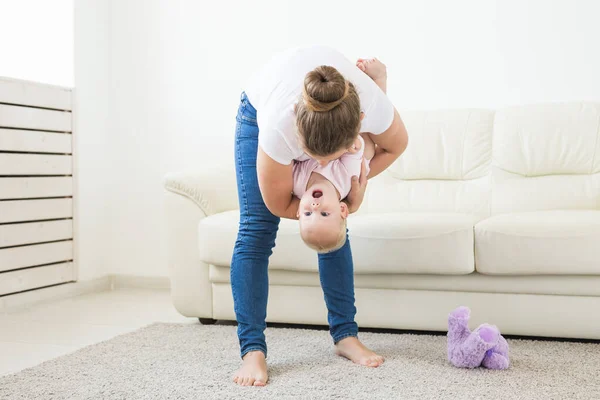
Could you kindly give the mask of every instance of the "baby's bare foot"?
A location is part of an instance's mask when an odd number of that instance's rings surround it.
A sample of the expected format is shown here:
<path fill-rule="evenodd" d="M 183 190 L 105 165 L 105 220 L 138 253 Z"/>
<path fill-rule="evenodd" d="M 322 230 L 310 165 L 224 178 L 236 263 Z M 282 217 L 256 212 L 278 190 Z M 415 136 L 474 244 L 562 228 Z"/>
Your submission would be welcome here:
<path fill-rule="evenodd" d="M 378 355 L 364 346 L 356 337 L 348 337 L 343 339 L 336 344 L 336 353 L 341 356 L 346 358 L 357 364 L 372 367 L 377 367 L 384 363 L 384 358 Z"/>
<path fill-rule="evenodd" d="M 356 63 L 357 67 L 367 74 L 373 81 L 384 80 L 387 78 L 387 69 L 385 65 L 381 61 L 376 58 L 371 59 L 358 59 Z"/>
<path fill-rule="evenodd" d="M 242 366 L 236 373 L 233 378 L 233 381 L 239 385 L 244 386 L 265 386 L 268 380 L 266 359 L 263 352 L 259 351 L 252 351 L 244 355 Z"/>

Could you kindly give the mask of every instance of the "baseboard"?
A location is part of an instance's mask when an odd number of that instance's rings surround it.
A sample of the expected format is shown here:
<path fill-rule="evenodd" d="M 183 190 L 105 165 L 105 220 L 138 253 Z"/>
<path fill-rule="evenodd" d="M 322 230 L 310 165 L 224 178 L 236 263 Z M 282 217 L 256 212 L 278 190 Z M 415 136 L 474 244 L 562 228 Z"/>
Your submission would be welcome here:
<path fill-rule="evenodd" d="M 111 289 L 126 288 L 133 288 L 156 289 L 170 289 L 170 277 L 147 276 L 129 275 L 114 274 L 110 275 L 111 281 Z"/>
<path fill-rule="evenodd" d="M 0 297 L 0 312 L 5 312 L 10 310 L 28 307 L 41 303 L 50 301 L 63 299 L 89 293 L 105 291 L 111 289 L 111 279 L 108 275 L 90 280 L 67 283 L 10 295 Z"/>
<path fill-rule="evenodd" d="M 0 297 L 0 313 L 22 308 L 30 307 L 40 303 L 48 302 L 96 292 L 107 291 L 122 288 L 132 288 L 170 290 L 170 279 L 167 277 L 157 277 L 113 274 L 90 280 L 67 283 L 10 295 Z"/>

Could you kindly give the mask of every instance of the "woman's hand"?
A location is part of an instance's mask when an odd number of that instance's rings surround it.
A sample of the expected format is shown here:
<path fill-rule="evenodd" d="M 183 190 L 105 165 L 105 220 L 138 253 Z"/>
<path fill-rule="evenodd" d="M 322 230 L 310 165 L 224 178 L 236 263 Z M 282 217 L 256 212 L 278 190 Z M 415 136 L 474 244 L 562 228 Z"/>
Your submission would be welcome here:
<path fill-rule="evenodd" d="M 348 206 L 349 212 L 352 213 L 356 212 L 360 207 L 363 201 L 367 185 L 366 166 L 366 162 L 364 158 L 362 160 L 360 177 L 352 176 L 351 185 L 351 189 L 348 195 L 345 200 Z"/>

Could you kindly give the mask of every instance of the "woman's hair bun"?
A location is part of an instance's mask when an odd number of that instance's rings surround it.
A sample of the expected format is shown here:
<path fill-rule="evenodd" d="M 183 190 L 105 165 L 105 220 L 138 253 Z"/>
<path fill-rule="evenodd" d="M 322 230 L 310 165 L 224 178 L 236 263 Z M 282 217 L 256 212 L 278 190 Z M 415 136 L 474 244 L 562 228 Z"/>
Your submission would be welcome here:
<path fill-rule="evenodd" d="M 349 83 L 335 68 L 324 65 L 316 68 L 307 74 L 304 80 L 303 95 L 304 101 L 308 109 L 317 112 L 327 112 L 338 106 L 348 95 L 349 89 Z"/>

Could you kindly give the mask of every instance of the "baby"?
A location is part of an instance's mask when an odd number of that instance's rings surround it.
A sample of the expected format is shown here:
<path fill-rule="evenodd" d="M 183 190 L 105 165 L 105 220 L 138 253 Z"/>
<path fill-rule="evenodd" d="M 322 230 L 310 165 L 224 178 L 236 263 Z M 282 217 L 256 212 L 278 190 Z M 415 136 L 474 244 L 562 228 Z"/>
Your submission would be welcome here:
<path fill-rule="evenodd" d="M 349 213 L 347 206 L 343 201 L 350 191 L 352 177 L 360 175 L 362 162 L 364 158 L 367 175 L 369 171 L 369 163 L 375 153 L 375 145 L 367 134 L 361 134 L 356 139 L 353 146 L 338 159 L 330 162 L 325 166 L 320 166 L 318 162 L 312 159 L 294 162 L 293 175 L 294 183 L 293 194 L 300 199 L 298 214 L 301 237 L 308 246 L 320 253 L 325 253 L 340 249 L 346 242 L 346 219 Z"/>

